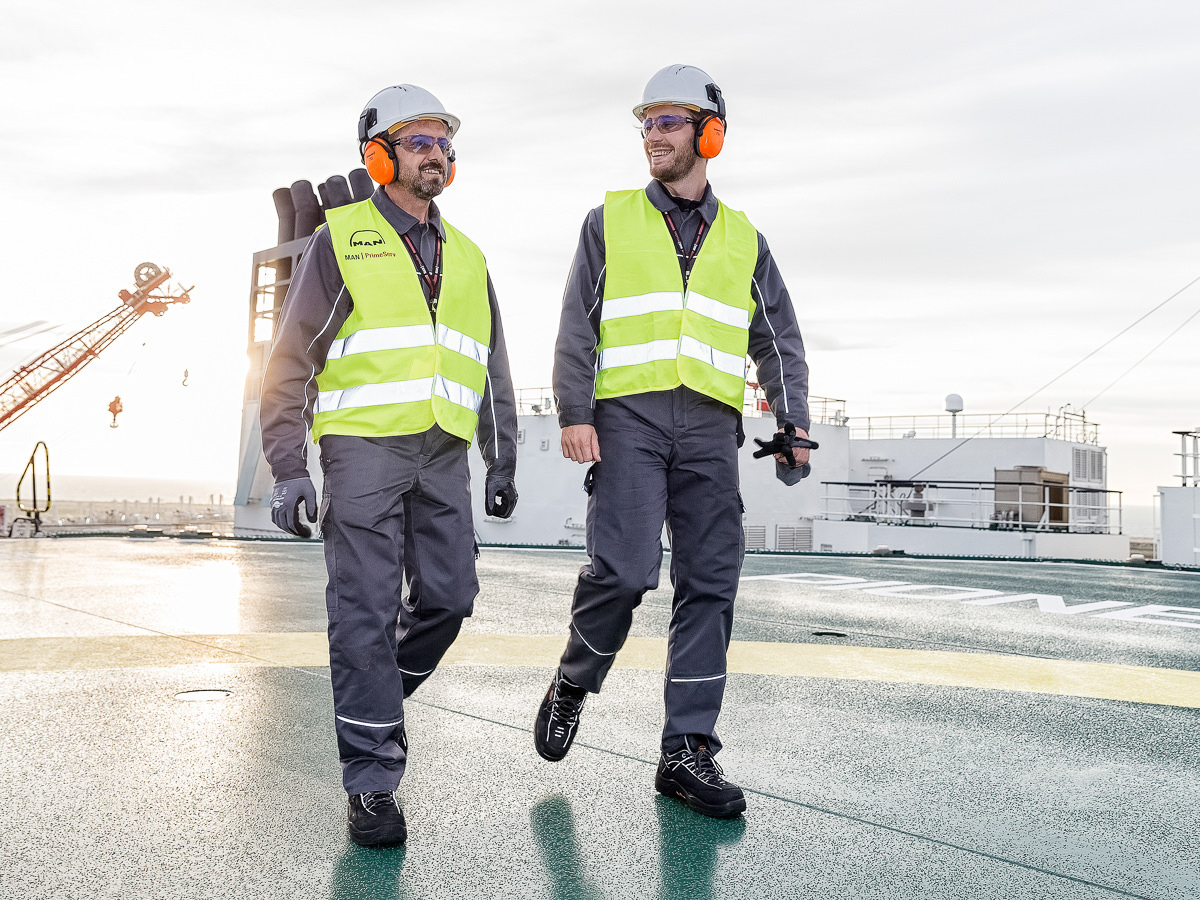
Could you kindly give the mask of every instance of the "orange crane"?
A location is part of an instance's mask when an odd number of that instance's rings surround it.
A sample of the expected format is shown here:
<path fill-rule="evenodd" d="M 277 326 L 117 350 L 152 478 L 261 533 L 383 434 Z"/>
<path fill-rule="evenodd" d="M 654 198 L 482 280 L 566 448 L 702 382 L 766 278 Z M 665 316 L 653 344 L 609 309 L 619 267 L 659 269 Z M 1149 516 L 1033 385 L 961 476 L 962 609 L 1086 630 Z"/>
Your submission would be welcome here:
<path fill-rule="evenodd" d="M 17 368 L 0 386 L 0 431 L 5 428 L 79 372 L 147 312 L 160 317 L 171 304 L 190 302 L 190 288 L 154 293 L 171 278 L 171 271 L 149 262 L 143 262 L 136 267 L 134 273 L 135 288 L 133 292 L 123 289 L 118 294 L 122 303 L 112 311 L 64 340 L 32 361 Z"/>

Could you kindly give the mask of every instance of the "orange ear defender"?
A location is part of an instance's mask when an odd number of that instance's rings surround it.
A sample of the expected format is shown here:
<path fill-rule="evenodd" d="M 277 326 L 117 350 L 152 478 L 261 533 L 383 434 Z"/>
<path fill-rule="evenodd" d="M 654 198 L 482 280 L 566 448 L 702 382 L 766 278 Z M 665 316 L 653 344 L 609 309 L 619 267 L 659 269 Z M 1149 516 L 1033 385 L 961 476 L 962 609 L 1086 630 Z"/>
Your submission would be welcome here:
<path fill-rule="evenodd" d="M 390 184 L 395 181 L 397 174 L 395 152 L 387 141 L 377 137 L 365 142 L 362 149 L 362 158 L 368 173 L 375 182 L 382 185 Z"/>
<path fill-rule="evenodd" d="M 721 151 L 723 145 L 725 130 L 725 125 L 722 119 L 713 115 L 708 115 L 697 124 L 695 132 L 694 148 L 697 155 L 705 159 L 715 158 Z"/>
<path fill-rule="evenodd" d="M 455 152 L 452 148 L 447 160 L 448 168 L 448 172 L 444 187 L 448 187 L 453 182 L 456 172 L 455 162 L 456 156 Z"/>
<path fill-rule="evenodd" d="M 694 142 L 694 148 L 697 155 L 705 159 L 711 159 L 717 156 L 723 147 L 726 111 L 725 104 L 721 90 L 715 83 L 707 83 L 705 87 L 706 97 L 716 108 L 716 112 L 704 116 L 696 126 Z"/>

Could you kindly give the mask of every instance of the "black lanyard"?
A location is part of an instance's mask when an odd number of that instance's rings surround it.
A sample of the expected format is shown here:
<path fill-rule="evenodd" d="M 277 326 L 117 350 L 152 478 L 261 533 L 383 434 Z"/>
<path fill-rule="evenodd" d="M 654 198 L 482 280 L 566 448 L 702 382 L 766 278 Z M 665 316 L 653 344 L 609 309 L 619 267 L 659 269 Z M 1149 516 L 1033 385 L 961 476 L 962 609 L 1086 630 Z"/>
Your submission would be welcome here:
<path fill-rule="evenodd" d="M 428 304 L 432 313 L 436 313 L 438 302 L 440 296 L 442 256 L 442 242 L 435 230 L 435 253 L 433 271 L 429 271 L 407 233 L 400 235 L 408 250 L 419 275 L 425 282 L 429 291 Z"/>
<path fill-rule="evenodd" d="M 698 229 L 690 251 L 685 254 L 684 246 L 669 212 L 663 212 L 668 227 L 676 248 L 678 257 L 683 261 L 683 282 L 686 289 L 692 268 L 703 238 L 706 228 L 706 221 L 701 217 Z"/>

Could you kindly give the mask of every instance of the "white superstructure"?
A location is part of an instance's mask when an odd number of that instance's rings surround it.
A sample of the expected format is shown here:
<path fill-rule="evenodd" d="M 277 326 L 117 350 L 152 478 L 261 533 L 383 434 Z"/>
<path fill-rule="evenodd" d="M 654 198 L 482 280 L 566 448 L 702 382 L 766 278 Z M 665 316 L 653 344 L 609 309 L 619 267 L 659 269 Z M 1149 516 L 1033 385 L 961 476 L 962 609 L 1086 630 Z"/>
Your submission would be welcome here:
<path fill-rule="evenodd" d="M 1157 555 L 1166 565 L 1200 566 L 1200 428 L 1189 431 L 1175 431 L 1181 441 L 1180 459 L 1182 468 L 1179 486 L 1159 486 L 1157 500 Z"/>
<path fill-rule="evenodd" d="M 1073 412 L 992 416 L 916 416 L 850 420 L 842 401 L 814 397 L 811 436 L 822 445 L 813 454 L 813 475 L 793 488 L 779 483 L 772 460 L 752 458 L 755 437 L 768 441 L 775 430 L 773 417 L 761 415 L 762 399 L 748 390 L 744 422 L 746 441 L 739 458 L 747 549 L 844 553 L 893 552 L 936 555 L 1123 560 L 1129 558 L 1129 540 L 1122 532 L 1120 493 L 1108 490 L 1106 449 L 1098 444 L 1098 428 Z M 483 464 L 476 450 L 470 451 L 477 538 L 482 544 L 584 546 L 586 517 L 585 467 L 563 458 L 552 392 L 546 389 L 520 391 L 517 478 L 520 499 L 515 513 L 507 521 L 486 516 L 482 505 Z M 256 403 L 248 403 L 243 424 L 243 455 L 235 510 L 238 534 L 278 536 L 266 506 L 272 483 L 258 443 Z M 321 478 L 312 452 L 309 467 L 318 486 Z"/>

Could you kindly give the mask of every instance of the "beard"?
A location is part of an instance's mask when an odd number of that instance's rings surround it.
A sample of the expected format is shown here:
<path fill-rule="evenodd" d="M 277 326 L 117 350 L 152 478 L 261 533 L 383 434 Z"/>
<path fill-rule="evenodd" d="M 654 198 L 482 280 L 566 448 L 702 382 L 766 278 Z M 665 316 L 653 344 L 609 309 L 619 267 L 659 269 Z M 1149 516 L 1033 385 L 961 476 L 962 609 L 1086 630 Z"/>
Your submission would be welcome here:
<path fill-rule="evenodd" d="M 693 153 L 687 152 L 687 148 L 682 149 L 676 148 L 671 156 L 667 166 L 660 171 L 656 172 L 651 162 L 651 176 L 664 183 L 672 183 L 678 181 L 688 176 L 700 159 Z"/>
<path fill-rule="evenodd" d="M 430 201 L 437 197 L 444 190 L 446 177 L 446 169 L 437 170 L 423 166 L 414 171 L 402 171 L 397 181 L 406 189 L 419 199 L 425 201 Z"/>

